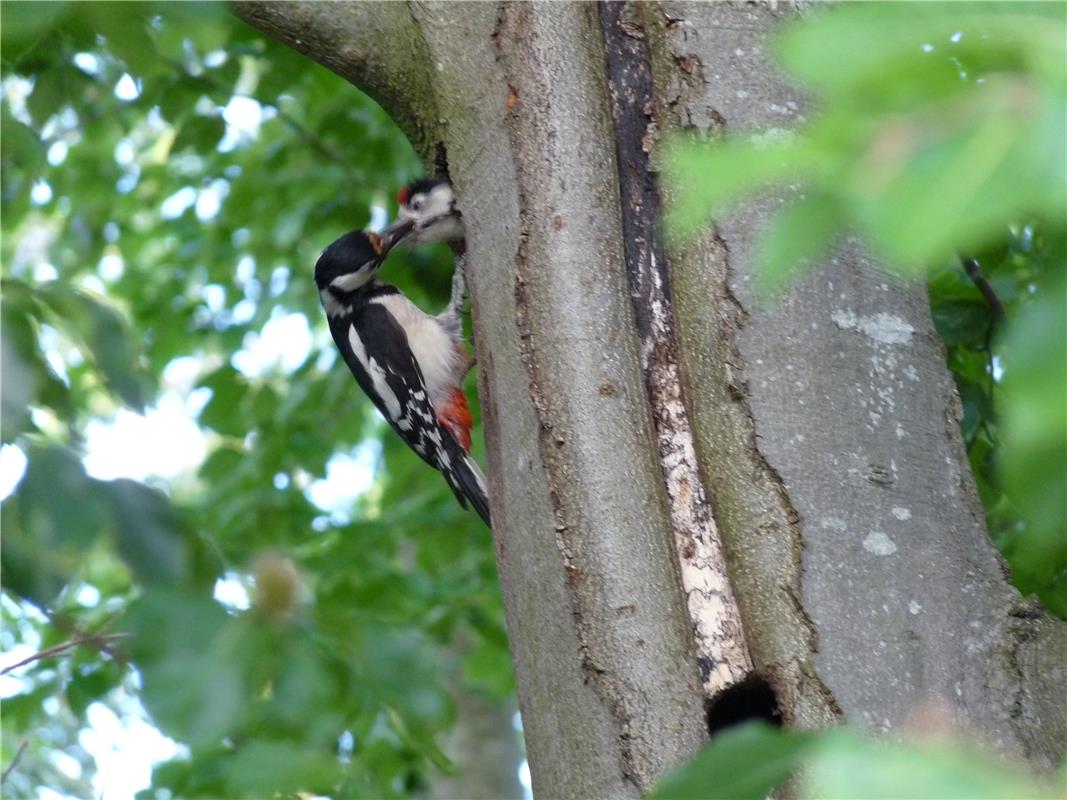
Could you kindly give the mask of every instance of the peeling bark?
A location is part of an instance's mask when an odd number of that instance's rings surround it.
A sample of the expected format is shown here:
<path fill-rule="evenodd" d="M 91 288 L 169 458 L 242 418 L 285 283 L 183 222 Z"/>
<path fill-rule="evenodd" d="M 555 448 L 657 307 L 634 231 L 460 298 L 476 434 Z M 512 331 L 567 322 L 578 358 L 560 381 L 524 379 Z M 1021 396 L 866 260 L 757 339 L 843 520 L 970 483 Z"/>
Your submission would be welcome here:
<path fill-rule="evenodd" d="M 721 540 L 697 462 L 693 433 L 684 401 L 679 366 L 668 262 L 659 229 L 660 195 L 649 157 L 656 135 L 652 101 L 652 67 L 644 30 L 632 10 L 623 3 L 598 4 L 606 45 L 609 85 L 612 97 L 622 210 L 623 241 L 642 364 L 655 432 L 659 459 L 666 488 L 681 577 L 705 693 L 710 698 L 746 677 L 753 669 L 743 632 L 740 614 L 730 583 Z"/>

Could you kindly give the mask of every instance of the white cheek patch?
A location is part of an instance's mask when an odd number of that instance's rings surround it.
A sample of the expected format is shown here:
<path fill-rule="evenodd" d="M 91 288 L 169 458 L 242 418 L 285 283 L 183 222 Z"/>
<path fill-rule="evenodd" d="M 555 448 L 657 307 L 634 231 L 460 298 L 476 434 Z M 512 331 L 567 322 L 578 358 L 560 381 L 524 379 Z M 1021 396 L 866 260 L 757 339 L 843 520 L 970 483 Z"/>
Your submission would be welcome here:
<path fill-rule="evenodd" d="M 452 188 L 446 184 L 440 184 L 427 193 L 421 193 L 413 195 L 406 204 L 399 208 L 398 215 L 400 219 L 413 221 L 420 226 L 454 213 L 454 194 Z M 413 208 L 417 205 L 418 209 Z"/>
<path fill-rule="evenodd" d="M 354 326 L 349 326 L 349 342 L 357 359 L 371 378 L 376 393 L 384 402 L 388 414 L 391 420 L 398 420 L 401 416 L 401 407 L 397 397 L 386 381 L 384 371 L 373 358 L 368 358 L 365 348 Z"/>
<path fill-rule="evenodd" d="M 415 243 L 434 243 L 444 241 L 459 240 L 465 238 L 465 228 L 460 218 L 454 213 L 449 213 L 425 220 L 408 239 Z"/>
<path fill-rule="evenodd" d="M 354 272 L 343 274 L 334 279 L 330 282 L 330 286 L 348 292 L 358 289 L 364 285 L 372 278 L 375 271 L 374 267 L 364 266 Z"/>
<path fill-rule="evenodd" d="M 432 219 L 452 212 L 454 205 L 454 192 L 448 184 L 441 184 L 432 189 L 427 196 L 420 215 L 425 219 Z"/>

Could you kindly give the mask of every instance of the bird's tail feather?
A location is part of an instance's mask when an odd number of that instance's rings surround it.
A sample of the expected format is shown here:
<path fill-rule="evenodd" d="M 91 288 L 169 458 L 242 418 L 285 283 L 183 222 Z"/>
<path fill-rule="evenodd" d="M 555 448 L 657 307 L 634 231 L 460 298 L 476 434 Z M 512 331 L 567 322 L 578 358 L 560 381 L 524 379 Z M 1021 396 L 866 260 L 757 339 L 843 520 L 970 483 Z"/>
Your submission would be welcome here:
<path fill-rule="evenodd" d="M 453 456 L 453 463 L 454 467 L 451 474 L 455 478 L 455 483 L 452 487 L 460 503 L 465 507 L 470 504 L 488 526 L 492 527 L 485 479 L 479 467 L 472 457 L 457 444 Z"/>

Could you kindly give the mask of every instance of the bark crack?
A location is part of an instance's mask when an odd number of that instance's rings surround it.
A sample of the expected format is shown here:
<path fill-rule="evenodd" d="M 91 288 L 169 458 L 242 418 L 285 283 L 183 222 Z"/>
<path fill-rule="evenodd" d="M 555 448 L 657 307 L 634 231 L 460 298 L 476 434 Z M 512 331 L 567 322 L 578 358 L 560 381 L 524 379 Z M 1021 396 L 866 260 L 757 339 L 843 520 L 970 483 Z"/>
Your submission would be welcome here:
<path fill-rule="evenodd" d="M 803 536 L 800 518 L 783 480 L 760 447 L 757 420 L 741 347 L 741 334 L 751 322 L 751 313 L 733 290 L 734 268 L 727 240 L 713 226 L 700 240 L 671 253 L 678 290 L 672 297 L 678 318 L 679 364 L 694 426 L 698 460 L 710 490 L 718 494 L 716 510 L 745 622 L 750 626 L 748 644 L 757 670 L 775 689 L 785 724 L 828 722 L 840 714 L 839 705 L 815 673 L 814 658 L 819 646 L 818 630 L 801 600 Z M 638 5 L 650 41 L 654 67 L 653 113 L 663 131 L 691 131 L 703 138 L 715 138 L 728 127 L 718 86 L 709 79 L 710 43 L 701 40 L 708 30 L 693 19 L 707 22 L 703 7 L 671 3 Z M 718 16 L 716 32 L 726 17 Z M 670 186 L 663 189 L 670 201 Z"/>
<path fill-rule="evenodd" d="M 669 266 L 658 229 L 661 201 L 649 155 L 657 133 L 652 112 L 653 88 L 650 56 L 644 31 L 626 3 L 603 3 L 598 6 L 605 43 L 609 88 L 613 108 L 625 258 L 640 345 L 642 369 L 652 416 L 685 599 L 705 693 L 709 698 L 743 679 L 754 668 L 745 641 L 739 608 L 730 584 L 722 542 L 697 461 L 693 433 L 683 394 L 672 305 Z"/>
<path fill-rule="evenodd" d="M 1034 621 L 1041 619 L 1041 613 L 1035 604 L 1024 601 L 1008 611 L 1007 635 L 1005 639 L 1007 666 L 1015 689 L 1009 707 L 1009 716 L 1015 722 L 1025 715 L 1026 705 L 1026 688 L 1025 673 L 1019 653 L 1025 645 L 1038 637 Z"/>
<path fill-rule="evenodd" d="M 712 242 L 721 252 L 724 268 L 721 286 L 723 299 L 732 311 L 727 323 L 729 352 L 728 373 L 731 392 L 743 417 L 750 452 L 767 485 L 773 488 L 788 533 L 790 558 L 789 582 L 782 587 L 792 606 L 796 620 L 803 629 L 806 648 L 813 656 L 819 651 L 819 630 L 802 602 L 801 585 L 804 542 L 801 517 L 790 496 L 783 477 L 761 450 L 756 419 L 752 409 L 751 390 L 747 380 L 743 379 L 744 363 L 737 343 L 738 337 L 751 320 L 751 315 L 732 288 L 731 281 L 734 274 L 729 247 L 717 230 L 713 235 Z M 835 715 L 842 716 L 842 711 L 834 695 L 809 664 L 798 664 L 805 682 L 812 685 Z"/>

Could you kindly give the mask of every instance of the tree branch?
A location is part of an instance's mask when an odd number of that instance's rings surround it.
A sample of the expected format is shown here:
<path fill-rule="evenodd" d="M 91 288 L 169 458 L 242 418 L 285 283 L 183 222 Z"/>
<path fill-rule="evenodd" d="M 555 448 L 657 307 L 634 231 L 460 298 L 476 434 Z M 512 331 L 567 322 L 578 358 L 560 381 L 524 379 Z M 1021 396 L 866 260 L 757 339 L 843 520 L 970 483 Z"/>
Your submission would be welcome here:
<path fill-rule="evenodd" d="M 24 738 L 20 743 L 18 748 L 11 762 L 4 770 L 0 778 L 0 786 L 4 783 L 17 764 L 27 748 L 29 740 Z"/>
<path fill-rule="evenodd" d="M 0 670 L 0 675 L 5 675 L 21 667 L 36 661 L 60 656 L 77 647 L 84 645 L 88 645 L 102 651 L 106 651 L 110 653 L 107 649 L 112 642 L 130 637 L 129 633 L 114 633 L 112 634 L 94 634 L 76 638 L 37 652 L 14 664 Z"/>
<path fill-rule="evenodd" d="M 433 74 L 434 64 L 406 2 L 334 3 L 266 2 L 258 0 L 242 0 L 231 4 L 232 11 L 242 20 L 324 65 L 373 97 L 398 124 L 426 163 L 430 163 L 442 124 L 434 109 Z"/>
<path fill-rule="evenodd" d="M 1003 320 L 1005 316 L 1003 305 L 989 281 L 981 272 L 979 263 L 975 258 L 961 253 L 959 257 L 967 274 L 975 284 L 983 296 L 992 311 L 995 323 Z"/>

